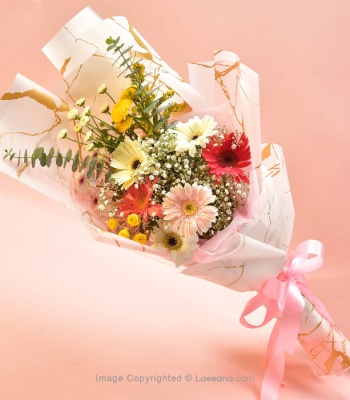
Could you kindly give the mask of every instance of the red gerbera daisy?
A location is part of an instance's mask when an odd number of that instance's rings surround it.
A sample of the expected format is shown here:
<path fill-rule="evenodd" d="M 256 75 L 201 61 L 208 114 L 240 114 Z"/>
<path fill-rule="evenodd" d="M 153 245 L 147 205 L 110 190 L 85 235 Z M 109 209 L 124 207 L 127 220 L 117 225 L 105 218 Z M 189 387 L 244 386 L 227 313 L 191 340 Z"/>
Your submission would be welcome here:
<path fill-rule="evenodd" d="M 137 189 L 134 185 L 130 186 L 125 192 L 118 206 L 118 211 L 124 213 L 124 215 L 128 215 L 133 213 L 138 215 L 145 221 L 147 221 L 149 216 L 156 216 L 161 217 L 163 216 L 161 204 L 156 204 L 151 200 L 152 196 L 152 191 L 151 187 L 155 182 L 155 180 L 152 184 L 149 180 L 146 184 L 140 184 Z"/>
<path fill-rule="evenodd" d="M 210 168 L 210 173 L 218 177 L 228 173 L 232 175 L 238 183 L 242 181 L 249 184 L 249 180 L 242 168 L 248 167 L 251 163 L 251 156 L 250 147 L 248 139 L 244 132 L 240 136 L 235 133 L 225 134 L 223 139 L 221 139 L 217 136 L 213 136 L 211 141 L 207 144 L 205 149 L 202 150 L 202 154 L 206 161 L 207 161 Z"/>

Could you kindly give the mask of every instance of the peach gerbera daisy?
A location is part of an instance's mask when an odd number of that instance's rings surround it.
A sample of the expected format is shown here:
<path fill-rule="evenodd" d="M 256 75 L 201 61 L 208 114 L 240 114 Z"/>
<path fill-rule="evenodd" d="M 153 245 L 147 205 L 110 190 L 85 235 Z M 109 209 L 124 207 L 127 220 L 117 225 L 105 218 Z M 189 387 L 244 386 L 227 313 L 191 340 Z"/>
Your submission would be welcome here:
<path fill-rule="evenodd" d="M 218 214 L 217 207 L 208 205 L 216 200 L 216 198 L 209 187 L 196 184 L 191 185 L 187 182 L 184 187 L 180 185 L 170 189 L 170 192 L 167 193 L 162 204 L 163 208 L 164 220 L 168 220 L 172 226 L 174 228 L 178 230 L 181 236 L 188 237 L 195 235 L 197 232 L 201 235 L 207 231 L 215 221 Z"/>

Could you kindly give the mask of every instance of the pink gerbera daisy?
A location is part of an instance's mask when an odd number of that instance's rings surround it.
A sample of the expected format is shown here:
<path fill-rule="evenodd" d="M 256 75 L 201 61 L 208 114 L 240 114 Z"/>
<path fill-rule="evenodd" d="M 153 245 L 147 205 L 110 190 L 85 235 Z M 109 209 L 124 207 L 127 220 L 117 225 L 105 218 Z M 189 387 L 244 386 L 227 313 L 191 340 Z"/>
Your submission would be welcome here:
<path fill-rule="evenodd" d="M 242 181 L 249 184 L 249 179 L 246 175 L 243 169 L 251 164 L 251 156 L 250 147 L 248 139 L 244 133 L 237 137 L 236 133 L 231 133 L 223 136 L 225 137 L 220 141 L 217 135 L 207 144 L 206 148 L 202 150 L 202 154 L 206 161 L 207 161 L 210 168 L 210 173 L 214 174 L 218 177 L 228 173 L 234 176 L 238 183 Z"/>
<path fill-rule="evenodd" d="M 157 204 L 152 200 L 152 191 L 151 187 L 155 182 L 151 183 L 149 180 L 146 184 L 140 184 L 137 189 L 134 185 L 129 187 L 123 195 L 122 199 L 118 205 L 118 211 L 124 213 L 124 215 L 132 214 L 136 214 L 140 216 L 144 221 L 147 221 L 149 216 L 154 216 L 163 217 L 162 208 L 161 204 Z"/>
<path fill-rule="evenodd" d="M 213 222 L 215 222 L 218 211 L 216 207 L 207 205 L 215 201 L 216 197 L 212 193 L 212 191 L 209 187 L 200 185 L 186 183 L 184 187 L 180 185 L 170 189 L 164 198 L 163 205 L 164 220 L 168 220 L 174 228 L 178 230 L 180 235 L 187 237 L 193 236 L 197 233 L 202 234 L 206 232 L 211 226 Z"/>

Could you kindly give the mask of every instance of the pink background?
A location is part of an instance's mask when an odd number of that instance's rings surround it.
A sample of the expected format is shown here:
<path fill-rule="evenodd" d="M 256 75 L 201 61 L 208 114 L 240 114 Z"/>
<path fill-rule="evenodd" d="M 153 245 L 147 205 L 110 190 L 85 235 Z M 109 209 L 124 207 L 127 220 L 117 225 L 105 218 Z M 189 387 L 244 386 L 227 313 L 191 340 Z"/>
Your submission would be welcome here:
<path fill-rule="evenodd" d="M 0 295 L 0 343 L 1 349 L 0 392 L 5 400 L 39 399 L 62 400 L 186 399 L 256 399 L 263 374 L 265 351 L 272 324 L 255 332 L 239 326 L 238 318 L 250 294 L 239 294 L 200 280 L 178 276 L 174 270 L 131 253 L 95 242 L 82 225 L 63 207 L 0 173 L 1 266 Z M 0 0 L 0 93 L 5 92 L 17 71 L 49 89 L 61 78 L 40 50 L 65 23 L 89 3 L 102 17 L 125 15 L 168 63 L 187 79 L 187 62 L 211 59 L 213 49 L 226 49 L 236 52 L 244 63 L 260 73 L 261 113 L 263 141 L 280 143 L 284 148 L 296 211 L 293 246 L 306 239 L 320 239 L 326 246 L 326 260 L 324 268 L 308 277 L 309 285 L 325 303 L 341 330 L 350 338 L 349 301 L 350 273 L 348 259 L 350 214 L 349 210 L 350 134 L 349 122 L 350 92 L 350 59 L 349 55 L 350 9 L 347 0 L 297 1 L 268 0 L 176 1 L 145 0 L 141 2 L 92 1 Z M 315 376 L 303 351 L 299 347 L 293 357 L 287 357 L 285 387 L 280 390 L 280 399 L 347 399 L 350 388 L 350 376 L 320 378 Z M 255 376 L 255 383 L 170 383 L 141 385 L 134 383 L 103 384 L 95 382 L 95 375 L 160 374 L 183 375 L 187 374 Z"/>

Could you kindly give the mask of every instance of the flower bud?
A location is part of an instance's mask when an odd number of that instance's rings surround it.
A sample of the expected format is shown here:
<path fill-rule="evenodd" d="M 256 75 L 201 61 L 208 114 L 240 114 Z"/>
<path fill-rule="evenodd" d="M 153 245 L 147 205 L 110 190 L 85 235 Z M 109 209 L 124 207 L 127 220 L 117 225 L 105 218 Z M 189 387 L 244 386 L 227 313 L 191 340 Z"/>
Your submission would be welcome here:
<path fill-rule="evenodd" d="M 67 129 L 63 129 L 58 133 L 57 138 L 58 139 L 62 139 L 66 138 L 68 133 L 67 134 Z"/>
<path fill-rule="evenodd" d="M 107 92 L 107 88 L 106 84 L 102 84 L 98 89 L 97 92 L 99 94 L 103 94 Z"/>

